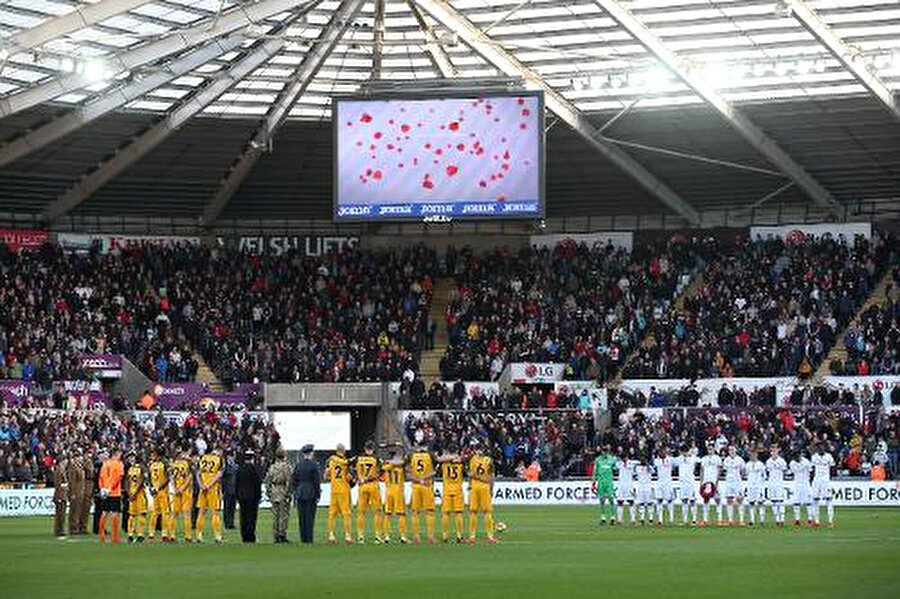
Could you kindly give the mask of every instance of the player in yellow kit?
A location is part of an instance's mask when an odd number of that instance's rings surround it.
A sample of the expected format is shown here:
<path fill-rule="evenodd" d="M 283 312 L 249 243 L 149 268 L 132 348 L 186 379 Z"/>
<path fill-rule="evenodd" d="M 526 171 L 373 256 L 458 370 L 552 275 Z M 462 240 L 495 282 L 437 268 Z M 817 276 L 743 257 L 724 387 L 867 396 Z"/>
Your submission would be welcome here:
<path fill-rule="evenodd" d="M 129 502 L 128 507 L 129 518 L 128 525 L 128 542 L 132 543 L 136 541 L 140 543 L 144 541 L 144 529 L 146 521 L 148 504 L 146 494 L 146 474 L 143 466 L 133 452 L 129 457 L 130 464 L 126 473 L 126 490 Z"/>
<path fill-rule="evenodd" d="M 391 520 L 392 515 L 397 516 L 399 537 L 401 544 L 407 544 L 406 507 L 404 490 L 405 482 L 405 462 L 402 447 L 396 447 L 390 461 L 386 462 L 383 467 L 386 485 L 385 505 L 383 526 L 384 542 L 390 544 Z"/>
<path fill-rule="evenodd" d="M 337 515 L 341 515 L 345 541 L 348 545 L 352 544 L 351 525 L 350 490 L 351 490 L 349 464 L 343 444 L 339 444 L 336 449 L 336 453 L 329 458 L 326 464 L 325 479 L 330 482 L 330 498 L 328 514 L 328 535 L 329 543 L 336 543 L 335 528 Z"/>
<path fill-rule="evenodd" d="M 221 521 L 222 494 L 221 487 L 221 481 L 223 476 L 224 464 L 221 450 L 217 448 L 201 457 L 199 461 L 199 468 L 200 488 L 197 505 L 199 511 L 196 524 L 196 540 L 202 543 L 205 516 L 206 512 L 210 514 L 211 525 L 216 543 L 223 543 Z"/>
<path fill-rule="evenodd" d="M 154 449 L 151 454 L 151 459 L 149 465 L 150 492 L 153 499 L 153 507 L 149 523 L 149 541 L 154 541 L 157 518 L 161 518 L 162 542 L 174 541 L 174 531 L 175 523 L 171 513 L 171 502 L 169 490 L 169 477 L 167 465 L 158 450 Z"/>
<path fill-rule="evenodd" d="M 442 542 L 447 543 L 449 539 L 451 524 L 450 514 L 454 514 L 455 531 L 457 544 L 463 542 L 464 526 L 463 514 L 465 505 L 463 486 L 464 463 L 455 444 L 450 444 L 442 455 L 437 458 L 441 466 L 442 490 L 442 506 L 441 510 L 442 518 Z"/>
<path fill-rule="evenodd" d="M 379 485 L 380 471 L 378 459 L 375 454 L 375 443 L 369 439 L 364 446 L 365 453 L 356 459 L 356 478 L 359 486 L 357 502 L 357 541 L 361 544 L 365 542 L 365 522 L 367 513 L 373 511 L 373 522 L 375 537 L 375 544 L 381 544 L 383 519 L 382 514 L 383 507 L 380 487 Z"/>
<path fill-rule="evenodd" d="M 427 537 L 429 544 L 434 544 L 435 514 L 434 516 L 435 502 L 433 480 L 435 474 L 433 457 L 424 445 L 415 446 L 410 456 L 407 473 L 409 478 L 412 482 L 412 495 L 411 502 L 413 542 L 417 545 L 420 541 L 419 533 L 420 527 L 420 515 L 425 513 Z"/>
<path fill-rule="evenodd" d="M 186 451 L 182 451 L 178 458 L 171 463 L 171 475 L 174 486 L 174 490 L 172 498 L 172 509 L 173 515 L 172 536 L 175 536 L 178 516 L 182 516 L 184 541 L 189 544 L 192 540 L 191 512 L 193 507 L 193 471 L 189 455 Z"/>
<path fill-rule="evenodd" d="M 493 466 L 491 458 L 483 453 L 481 447 L 478 443 L 474 448 L 473 454 L 469 461 L 468 470 L 470 481 L 469 495 L 470 527 L 470 535 L 468 541 L 471 545 L 475 543 L 477 528 L 477 515 L 480 511 L 483 515 L 485 530 L 489 544 L 497 542 L 494 534 L 492 502 Z"/>

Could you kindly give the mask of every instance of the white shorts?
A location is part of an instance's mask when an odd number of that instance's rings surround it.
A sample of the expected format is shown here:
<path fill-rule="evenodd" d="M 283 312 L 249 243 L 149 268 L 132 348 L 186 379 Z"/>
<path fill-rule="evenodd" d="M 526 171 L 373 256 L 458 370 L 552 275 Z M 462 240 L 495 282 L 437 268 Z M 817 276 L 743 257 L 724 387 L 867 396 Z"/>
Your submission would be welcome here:
<path fill-rule="evenodd" d="M 632 485 L 624 485 L 620 484 L 616 486 L 616 501 L 632 501 L 634 498 L 634 489 Z"/>
<path fill-rule="evenodd" d="M 656 490 L 655 497 L 657 501 L 670 502 L 674 500 L 675 496 L 673 487 L 671 483 L 665 483 L 661 484 L 658 484 Z"/>
<path fill-rule="evenodd" d="M 740 498 L 743 496 L 743 484 L 738 481 L 725 481 L 724 486 L 724 491 L 723 495 L 727 498 L 729 497 Z"/>
<path fill-rule="evenodd" d="M 696 501 L 696 485 L 692 482 L 685 485 L 681 485 L 678 490 L 678 496 L 681 501 L 687 501 L 692 502 Z"/>
<path fill-rule="evenodd" d="M 783 482 L 781 483 L 776 483 L 768 485 L 767 490 L 769 500 L 776 502 L 783 502 L 785 497 L 785 490 Z"/>
<path fill-rule="evenodd" d="M 651 487 L 646 487 L 638 486 L 636 493 L 636 503 L 641 504 L 645 504 L 653 502 L 653 492 Z"/>
<path fill-rule="evenodd" d="M 747 489 L 747 493 L 746 497 L 748 502 L 755 503 L 759 503 L 763 501 L 764 497 L 764 492 L 762 486 L 749 486 Z"/>
<path fill-rule="evenodd" d="M 798 486 L 794 485 L 792 492 L 792 503 L 795 505 L 809 504 L 811 501 L 810 489 L 808 485 Z"/>
<path fill-rule="evenodd" d="M 830 500 L 831 496 L 830 481 L 824 480 L 819 481 L 813 480 L 812 493 L 813 498 L 820 501 L 825 500 Z"/>

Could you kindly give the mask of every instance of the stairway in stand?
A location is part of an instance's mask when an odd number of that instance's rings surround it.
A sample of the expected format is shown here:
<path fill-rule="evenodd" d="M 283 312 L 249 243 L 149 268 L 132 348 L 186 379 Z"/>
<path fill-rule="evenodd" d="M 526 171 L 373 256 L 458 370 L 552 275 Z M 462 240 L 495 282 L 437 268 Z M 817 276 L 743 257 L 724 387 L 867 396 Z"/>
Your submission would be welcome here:
<path fill-rule="evenodd" d="M 670 313 L 681 313 L 684 309 L 685 300 L 698 294 L 711 274 L 720 266 L 717 261 L 706 267 L 706 268 L 695 273 L 691 281 L 676 297 L 670 309 Z M 626 369 L 631 362 L 637 355 L 639 349 L 631 352 L 613 380 L 609 382 L 609 386 L 618 386 L 622 379 Z M 656 346 L 657 342 L 654 332 L 654 327 L 651 325 L 647 330 L 644 338 L 639 344 L 639 348 L 651 348 Z"/>
<path fill-rule="evenodd" d="M 420 359 L 419 372 L 425 384 L 426 388 L 436 381 L 440 381 L 440 362 L 443 357 L 449 342 L 445 316 L 451 291 L 456 289 L 455 279 L 451 277 L 442 277 L 435 280 L 431 307 L 431 313 L 436 325 L 435 344 L 433 349 L 423 351 Z"/>
<path fill-rule="evenodd" d="M 864 312 L 873 306 L 884 307 L 886 300 L 885 294 L 892 277 L 892 270 L 889 268 L 882 278 L 877 284 L 870 295 L 863 304 L 857 311 L 850 324 L 858 323 L 861 316 Z M 830 374 L 830 365 L 833 360 L 846 360 L 848 356 L 847 349 L 844 342 L 844 336 L 847 329 L 839 331 L 836 342 L 818 368 L 813 379 L 816 383 L 820 383 L 823 377 Z"/>
<path fill-rule="evenodd" d="M 196 378 L 196 383 L 205 384 L 210 391 L 219 392 L 223 392 L 227 390 L 224 385 L 219 379 L 204 359 L 198 352 L 193 355 L 198 364 L 198 368 Z"/>

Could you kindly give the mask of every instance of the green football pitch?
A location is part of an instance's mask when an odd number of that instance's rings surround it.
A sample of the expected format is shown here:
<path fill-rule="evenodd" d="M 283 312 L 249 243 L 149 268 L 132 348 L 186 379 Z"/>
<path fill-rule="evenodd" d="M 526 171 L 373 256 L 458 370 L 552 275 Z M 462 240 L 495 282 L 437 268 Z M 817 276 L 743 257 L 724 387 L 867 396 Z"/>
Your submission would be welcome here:
<path fill-rule="evenodd" d="M 838 509 L 836 529 L 753 528 L 599 527 L 592 507 L 498 507 L 497 516 L 509 526 L 498 545 L 374 546 L 272 545 L 270 515 L 264 510 L 260 519 L 261 545 L 242 546 L 235 531 L 228 531 L 226 546 L 139 545 L 101 546 L 94 537 L 60 541 L 50 536 L 51 518 L 0 519 L 0 593 L 5 597 L 25 598 L 254 597 L 352 597 L 358 599 L 421 597 L 611 597 L 717 598 L 900 597 L 900 509 Z M 317 541 L 323 538 L 324 513 L 319 511 Z M 297 540 L 296 523 L 292 516 L 291 540 Z"/>

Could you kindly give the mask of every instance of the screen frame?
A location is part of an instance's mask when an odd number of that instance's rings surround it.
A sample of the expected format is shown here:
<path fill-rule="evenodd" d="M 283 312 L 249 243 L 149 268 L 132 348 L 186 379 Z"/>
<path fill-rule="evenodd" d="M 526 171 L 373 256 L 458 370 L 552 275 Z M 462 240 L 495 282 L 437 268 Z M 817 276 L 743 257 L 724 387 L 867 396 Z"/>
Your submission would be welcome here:
<path fill-rule="evenodd" d="M 402 216 L 398 215 L 376 216 L 339 216 L 338 185 L 340 177 L 338 143 L 339 104 L 343 102 L 425 100 L 494 98 L 499 97 L 536 97 L 538 102 L 538 172 L 538 214 L 504 214 L 489 216 L 477 214 L 467 215 L 454 215 L 451 220 L 480 221 L 492 222 L 501 221 L 521 221 L 540 220 L 546 218 L 546 119 L 544 94 L 543 90 L 505 89 L 470 90 L 461 89 L 437 92 L 435 91 L 403 93 L 350 94 L 333 96 L 331 105 L 332 137 L 332 220 L 335 224 L 348 223 L 411 222 L 427 222 L 427 218 L 420 215 Z"/>

